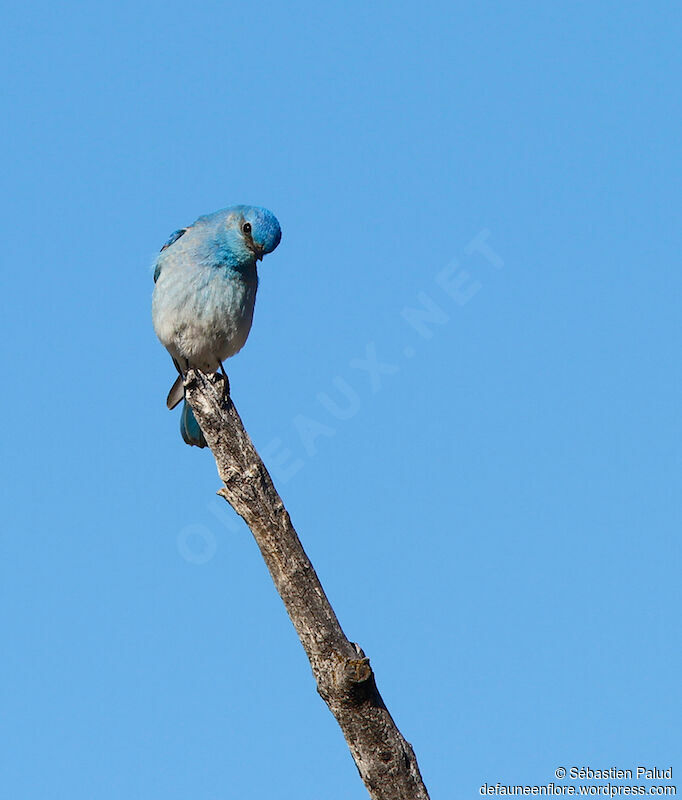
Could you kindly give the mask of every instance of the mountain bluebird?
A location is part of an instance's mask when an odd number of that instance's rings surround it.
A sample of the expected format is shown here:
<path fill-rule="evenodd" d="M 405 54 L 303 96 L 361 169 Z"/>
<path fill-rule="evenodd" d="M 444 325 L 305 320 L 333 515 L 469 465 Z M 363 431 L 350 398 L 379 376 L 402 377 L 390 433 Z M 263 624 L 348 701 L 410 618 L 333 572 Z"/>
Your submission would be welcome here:
<path fill-rule="evenodd" d="M 157 336 L 169 352 L 180 375 L 171 389 L 167 399 L 167 406 L 172 409 L 182 400 L 181 431 L 184 441 L 191 446 L 206 447 L 206 442 L 192 411 L 184 399 L 183 378 L 189 368 L 195 368 L 207 373 L 224 372 L 223 361 L 238 352 L 245 343 L 251 327 L 258 282 L 256 262 L 275 249 L 281 240 L 281 229 L 276 217 L 265 208 L 237 205 L 199 218 L 193 225 L 174 232 L 155 261 L 152 319 Z"/>

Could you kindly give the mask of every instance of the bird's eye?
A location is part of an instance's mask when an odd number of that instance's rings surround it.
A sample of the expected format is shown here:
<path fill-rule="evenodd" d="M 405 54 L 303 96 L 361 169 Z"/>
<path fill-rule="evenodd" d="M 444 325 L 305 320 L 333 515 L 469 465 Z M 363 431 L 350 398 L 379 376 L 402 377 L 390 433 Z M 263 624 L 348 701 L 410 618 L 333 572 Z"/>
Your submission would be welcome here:
<path fill-rule="evenodd" d="M 251 223 L 247 222 L 245 222 L 242 227 L 243 234 L 250 235 L 252 231 L 252 227 Z"/>

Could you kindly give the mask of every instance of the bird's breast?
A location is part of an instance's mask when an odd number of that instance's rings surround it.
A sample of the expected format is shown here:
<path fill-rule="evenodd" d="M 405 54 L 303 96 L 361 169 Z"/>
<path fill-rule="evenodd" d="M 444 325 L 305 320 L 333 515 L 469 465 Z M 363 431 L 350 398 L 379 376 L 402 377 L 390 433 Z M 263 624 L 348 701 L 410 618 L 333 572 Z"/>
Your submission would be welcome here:
<path fill-rule="evenodd" d="M 153 307 L 154 325 L 161 340 L 174 357 L 184 359 L 190 365 L 206 371 L 216 371 L 219 361 L 223 361 L 238 352 L 243 346 L 250 332 L 258 283 L 255 268 L 246 274 L 224 267 L 211 267 L 187 271 L 163 270 L 155 287 Z"/>

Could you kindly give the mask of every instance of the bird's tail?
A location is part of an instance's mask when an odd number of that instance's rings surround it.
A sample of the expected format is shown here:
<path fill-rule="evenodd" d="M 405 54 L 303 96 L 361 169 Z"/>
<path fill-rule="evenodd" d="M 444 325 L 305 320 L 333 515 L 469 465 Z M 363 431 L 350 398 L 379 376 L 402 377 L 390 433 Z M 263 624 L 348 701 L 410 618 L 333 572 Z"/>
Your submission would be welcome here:
<path fill-rule="evenodd" d="M 182 437 L 185 442 L 191 446 L 196 446 L 202 448 L 208 447 L 206 441 L 193 413 L 184 396 L 184 388 L 182 375 L 179 375 L 170 390 L 167 400 L 167 407 L 172 410 L 183 400 L 183 405 L 180 422 L 180 428 Z"/>
<path fill-rule="evenodd" d="M 180 427 L 182 438 L 188 445 L 203 448 L 207 447 L 207 443 L 192 411 L 186 400 L 184 399 L 180 423 Z"/>
<path fill-rule="evenodd" d="M 179 375 L 170 390 L 166 401 L 168 410 L 173 410 L 184 398 L 184 384 L 182 375 Z"/>

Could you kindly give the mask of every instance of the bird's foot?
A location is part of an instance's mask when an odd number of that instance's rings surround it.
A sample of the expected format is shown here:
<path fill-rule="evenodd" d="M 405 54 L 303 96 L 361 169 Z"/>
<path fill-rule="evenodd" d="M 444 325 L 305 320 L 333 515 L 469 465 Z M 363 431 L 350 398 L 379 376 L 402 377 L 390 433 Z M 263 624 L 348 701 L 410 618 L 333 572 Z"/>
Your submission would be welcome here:
<path fill-rule="evenodd" d="M 219 362 L 220 366 L 220 371 L 224 379 L 223 390 L 223 395 L 224 399 L 229 398 L 230 394 L 230 384 L 229 379 L 226 373 L 222 362 Z"/>

